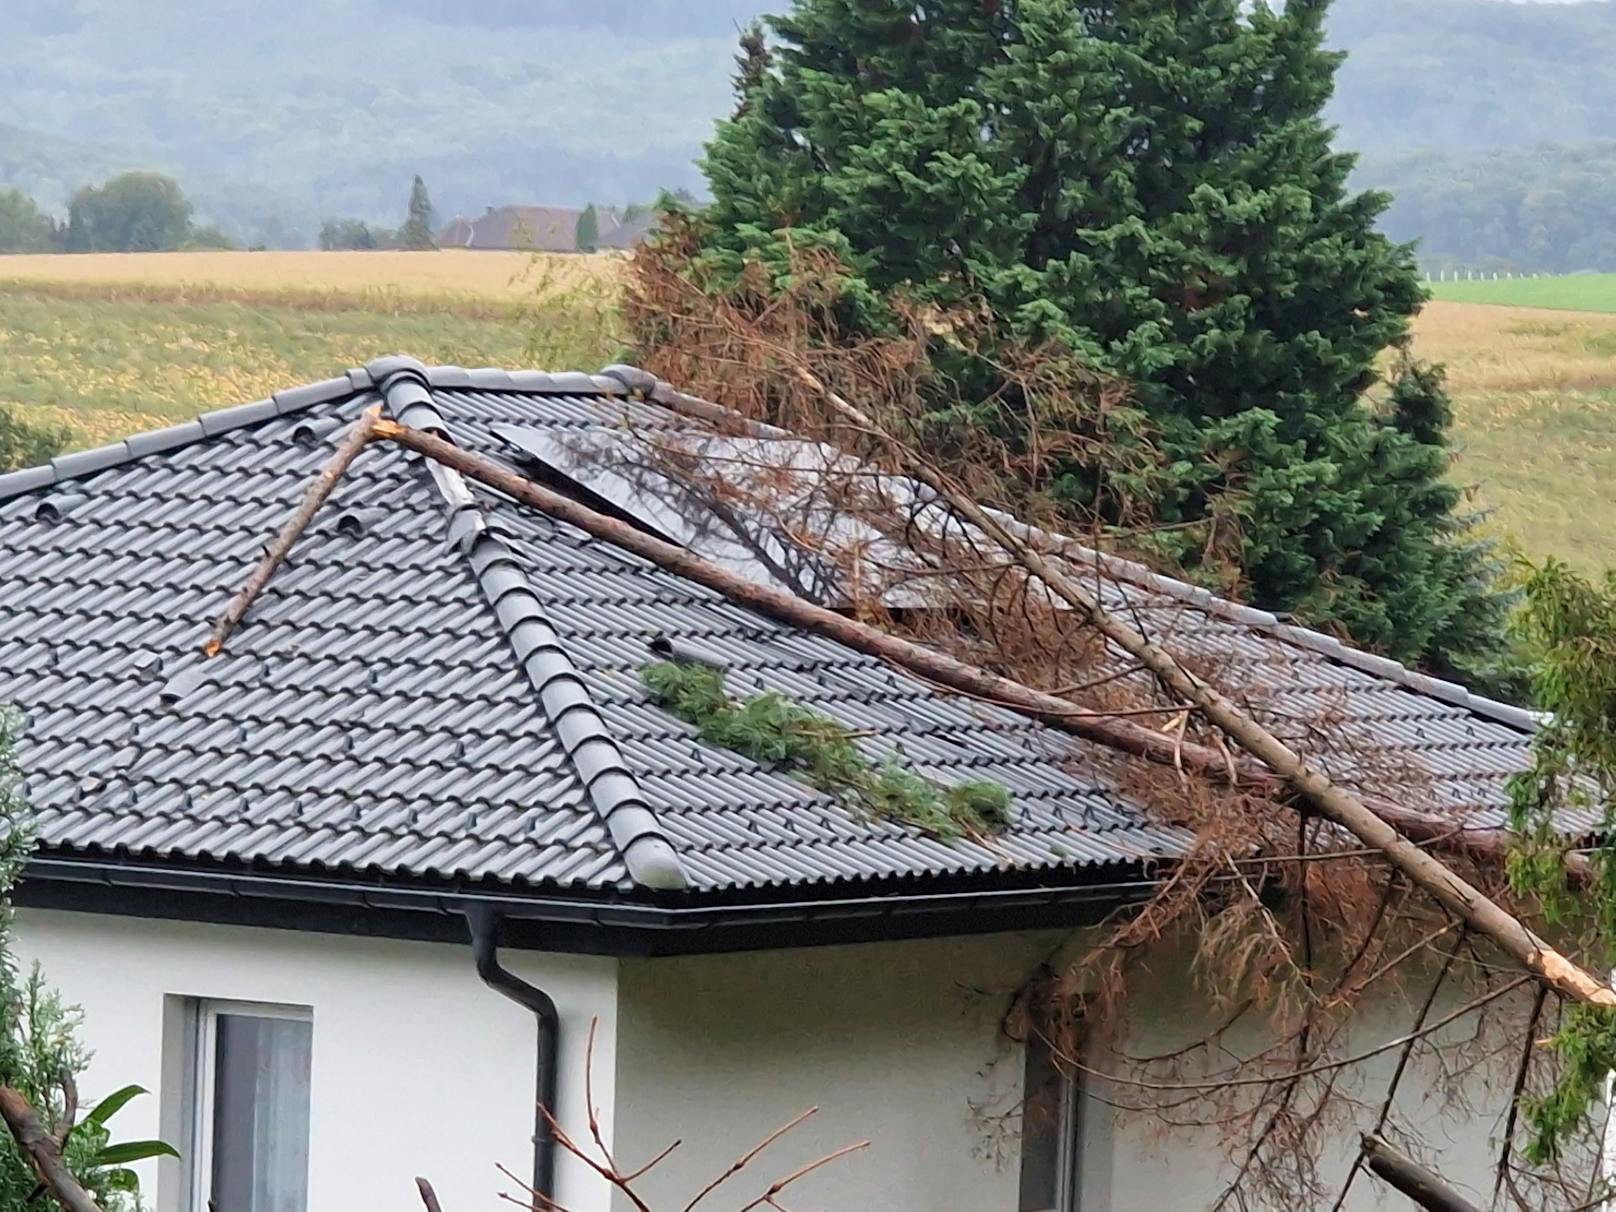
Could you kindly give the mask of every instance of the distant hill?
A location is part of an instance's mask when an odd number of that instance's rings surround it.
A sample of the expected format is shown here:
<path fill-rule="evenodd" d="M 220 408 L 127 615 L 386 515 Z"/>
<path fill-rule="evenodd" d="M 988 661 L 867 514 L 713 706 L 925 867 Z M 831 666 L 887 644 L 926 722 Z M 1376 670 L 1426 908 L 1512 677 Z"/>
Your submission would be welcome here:
<path fill-rule="evenodd" d="M 102 177 L 122 169 L 139 166 L 136 160 L 124 162 L 112 151 L 66 137 L 46 134 L 0 121 L 0 189 L 16 184 L 24 188 L 44 207 L 61 212 L 73 191 L 85 181 Z"/>
<path fill-rule="evenodd" d="M 0 68 L 8 126 L 0 125 L 0 187 L 18 185 L 58 209 L 74 187 L 121 167 L 153 167 L 178 175 L 204 214 L 241 238 L 308 243 L 323 218 L 347 215 L 396 225 L 414 172 L 425 176 L 441 218 L 508 203 L 622 203 L 651 198 L 660 188 L 701 188 L 694 161 L 716 118 L 727 112 L 735 28 L 761 9 L 784 7 L 788 0 L 435 0 L 141 0 L 6 0 L 0 22 Z M 1616 4 L 1516 4 L 1487 0 L 1336 0 L 1331 38 L 1349 53 L 1332 110 L 1343 146 L 1365 152 L 1363 179 L 1423 200 L 1394 209 L 1386 225 L 1399 239 L 1436 233 L 1452 258 L 1528 259 L 1523 240 L 1502 247 L 1494 234 L 1463 248 L 1466 226 L 1439 197 L 1494 181 L 1485 154 L 1557 145 L 1509 168 L 1529 173 L 1518 193 L 1550 179 L 1549 162 L 1575 163 L 1585 141 L 1616 138 Z M 1569 258 L 1586 232 L 1566 230 L 1547 240 Z M 1530 227 L 1525 211 L 1493 228 Z"/>
<path fill-rule="evenodd" d="M 727 79 L 736 21 L 755 6 L 735 0 L 371 0 L 207 0 L 147 0 L 131 5 L 68 0 L 8 0 L 0 25 L 0 69 L 12 144 L 56 151 L 3 158 L 0 186 L 17 185 L 58 206 L 66 191 L 102 173 L 110 158 L 89 148 L 117 149 L 112 159 L 173 172 L 209 217 L 249 238 L 272 220 L 309 239 L 323 216 L 348 215 L 397 223 L 414 173 L 423 174 L 444 216 L 510 201 L 569 203 L 648 200 L 660 189 L 699 185 L 692 159 L 730 98 Z"/>
<path fill-rule="evenodd" d="M 1339 76 L 1333 111 L 1347 145 L 1376 155 L 1394 149 L 1429 147 L 1451 153 L 1616 138 L 1616 3 L 1525 4 L 1488 0 L 1336 0 L 1330 21 L 1333 42 L 1351 53 Z"/>
<path fill-rule="evenodd" d="M 1340 144 L 1362 152 L 1359 183 L 1389 190 L 1396 199 L 1382 225 L 1397 240 L 1421 240 L 1421 258 L 1432 267 L 1508 268 L 1560 272 L 1588 269 L 1616 270 L 1616 3 L 1522 4 L 1480 0 L 1338 0 L 1332 15 L 1332 38 L 1351 53 L 1340 73 L 1332 114 L 1340 128 Z"/>

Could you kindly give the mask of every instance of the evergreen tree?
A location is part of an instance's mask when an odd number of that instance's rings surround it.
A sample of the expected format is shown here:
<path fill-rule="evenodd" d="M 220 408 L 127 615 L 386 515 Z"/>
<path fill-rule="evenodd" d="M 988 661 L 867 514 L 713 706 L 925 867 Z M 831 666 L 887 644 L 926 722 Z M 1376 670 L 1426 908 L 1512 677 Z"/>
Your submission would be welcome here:
<path fill-rule="evenodd" d="M 1126 383 L 1148 420 L 1160 468 L 1141 504 L 1159 524 L 1151 554 L 1212 580 L 1204 522 L 1238 520 L 1240 589 L 1254 603 L 1346 629 L 1359 641 L 1401 658 L 1466 666 L 1494 651 L 1500 612 L 1484 548 L 1463 541 L 1456 495 L 1445 485 L 1447 414 L 1439 379 L 1407 367 L 1384 405 L 1368 402 L 1380 354 L 1404 343 L 1422 297 L 1410 251 L 1374 231 L 1386 197 L 1347 191 L 1352 157 L 1334 152 L 1322 113 L 1339 59 L 1321 46 L 1327 0 L 1290 0 L 1281 11 L 1236 0 L 1099 0 L 798 0 L 773 23 L 776 44 L 766 65 L 747 47 L 742 103 L 710 144 L 704 166 L 715 201 L 701 218 L 703 266 L 737 271 L 748 260 L 781 267 L 789 249 L 828 246 L 849 265 L 839 318 L 850 341 L 891 327 L 895 295 L 944 311 L 987 303 L 995 341 L 1014 348 L 1057 348 Z M 933 357 L 947 379 L 978 400 L 1006 390 L 992 357 L 965 356 L 939 335 Z M 1056 492 L 1075 518 L 1109 508 L 1093 468 L 1071 467 Z"/>
<path fill-rule="evenodd" d="M 417 174 L 413 179 L 408 207 L 408 215 L 398 234 L 399 243 L 404 249 L 421 250 L 436 248 L 433 237 L 433 209 L 423 179 Z"/>
<path fill-rule="evenodd" d="M 591 202 L 580 215 L 576 225 L 575 243 L 578 250 L 587 252 L 596 250 L 600 237 L 598 213 L 595 207 Z"/>

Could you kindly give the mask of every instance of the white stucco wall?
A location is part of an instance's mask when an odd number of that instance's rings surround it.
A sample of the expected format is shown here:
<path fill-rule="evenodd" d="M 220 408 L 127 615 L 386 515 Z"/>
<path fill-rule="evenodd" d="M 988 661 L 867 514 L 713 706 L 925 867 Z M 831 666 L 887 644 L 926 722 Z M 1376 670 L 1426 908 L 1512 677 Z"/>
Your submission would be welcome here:
<path fill-rule="evenodd" d="M 1492 1006 L 1486 1016 L 1467 1015 L 1418 1043 L 1396 1091 L 1391 1124 L 1422 1144 L 1424 1160 L 1483 1208 L 1491 1205 L 1492 1184 L 1530 993 L 1525 990 Z M 1104 1102 L 1138 1106 L 1142 1100 L 1177 1100 L 1172 1093 L 1151 1094 L 1091 1079 L 1083 1152 L 1093 1197 L 1082 1212 L 1152 1208 L 1208 1209 L 1223 1195 L 1245 1148 L 1220 1148 L 1210 1128 L 1174 1128 L 1151 1116 L 1117 1111 Z M 1336 1056 L 1374 1056 L 1335 1075 L 1336 1117 L 1311 1158 L 1331 1206 L 1358 1152 L 1359 1132 L 1373 1126 L 1402 1051 L 1400 1042 L 1413 1028 L 1435 971 L 1405 971 L 1402 988 L 1386 988 L 1359 1004 L 1334 1046 Z M 1092 1050 L 1085 1060 L 1101 1072 L 1129 1073 L 1117 1052 L 1149 1057 L 1174 1053 L 1205 1038 L 1210 1025 L 1229 1020 L 1231 1008 L 1212 1009 L 1184 976 L 1190 959 L 1188 950 L 1152 958 L 1128 1001 L 1123 1035 Z M 1368 1173 L 1357 1176 L 1344 1207 L 1351 1212 L 1402 1212 L 1410 1203 Z M 1244 1018 L 1221 1039 L 1232 1055 L 1253 1056 L 1273 1043 L 1275 1033 L 1260 1014 Z M 1426 1022 L 1437 1023 L 1472 999 L 1477 990 L 1465 987 L 1462 963 L 1441 988 Z M 1175 1080 L 1194 1081 L 1212 1065 L 1224 1069 L 1228 1058 L 1191 1052 Z M 1173 1113 L 1186 1118 L 1208 1115 L 1207 1109 L 1186 1108 Z M 1320 1086 L 1301 1086 L 1306 1106 Z"/>
<path fill-rule="evenodd" d="M 618 1143 L 620 1160 L 638 1166 L 677 1138 L 683 1145 L 641 1186 L 653 1205 L 678 1207 L 767 1132 L 810 1106 L 821 1112 L 732 1182 L 748 1198 L 797 1166 L 845 1143 L 869 1138 L 873 1148 L 803 1181 L 786 1206 L 835 1212 L 1014 1212 L 1017 1205 L 1022 1057 L 1001 1037 L 1000 1024 L 1011 993 L 1059 941 L 1049 936 L 1005 936 L 684 959 L 623 961 L 620 989 Z M 1121 1114 L 1092 1098 L 1084 1107 L 1082 1212 L 1146 1212 L 1207 1209 L 1214 1203 L 1229 1175 L 1228 1153 L 1207 1130 L 1173 1131 L 1157 1117 Z M 1451 1086 L 1437 1084 L 1427 1056 L 1404 1078 L 1397 1119 L 1439 1150 L 1433 1158 L 1445 1171 L 1480 1186 L 1489 1185 L 1504 1094 L 1477 1074 Z M 1155 982 L 1147 981 L 1127 1010 L 1125 1048 L 1136 1054 L 1164 1053 L 1204 1034 L 1215 1013 L 1190 991 L 1180 962 L 1162 956 Z M 1352 1032 L 1352 1049 L 1368 1048 L 1409 1031 L 1415 1010 L 1393 996 L 1363 1017 Z M 1355 1151 L 1359 1122 L 1341 1122 L 1319 1162 L 1326 1183 L 1339 1183 Z M 1347 1083 L 1375 1113 L 1397 1055 L 1389 1051 Z M 1407 1206 L 1367 1174 L 1359 1178 L 1347 1207 L 1356 1211 Z M 1510 1047 L 1485 1074 L 1506 1089 L 1515 1052 Z M 1452 1053 L 1472 1032 L 1465 1024 L 1438 1041 Z M 1241 1050 L 1256 1049 L 1261 1033 L 1228 1041 Z M 1091 1060 L 1097 1068 L 1114 1064 L 1102 1053 Z"/>
<path fill-rule="evenodd" d="M 1060 940 L 1045 933 L 657 960 L 610 960 L 505 951 L 507 966 L 552 993 L 564 1014 L 562 1109 L 573 1134 L 583 1140 L 583 1043 L 591 1018 L 599 1019 L 593 1087 L 618 1163 L 636 1168 L 678 1138 L 684 1144 L 639 1186 L 655 1208 L 679 1207 L 764 1135 L 811 1106 L 822 1110 L 730 1182 L 731 1197 L 711 1206 L 740 1206 L 775 1179 L 843 1144 L 869 1139 L 871 1148 L 804 1179 L 786 1206 L 835 1212 L 1014 1212 L 1017 1202 L 1022 1056 L 1000 1033 L 1009 996 Z M 164 1015 L 177 998 L 222 998 L 312 1006 L 314 1027 L 310 1196 L 313 1212 L 417 1207 L 412 1178 L 430 1176 L 449 1212 L 498 1207 L 497 1161 L 524 1175 L 531 1161 L 534 1034 L 533 1018 L 477 981 L 468 946 L 441 945 L 23 910 L 18 925 L 22 954 L 42 958 L 52 981 L 85 1010 L 96 1058 L 82 1089 L 86 1102 L 132 1081 L 158 1092 L 119 1115 L 119 1137 L 160 1135 L 163 1103 L 180 1095 L 164 1078 Z M 1090 1101 L 1085 1111 L 1083 1212 L 1208 1208 L 1221 1190 L 1230 1163 L 1215 1139 Z M 1504 1096 L 1475 1077 L 1448 1088 L 1419 1067 L 1405 1079 L 1397 1116 L 1434 1147 L 1443 1172 L 1485 1184 Z M 1214 1014 L 1189 991 L 1180 964 L 1165 956 L 1127 1009 L 1125 1048 L 1135 1053 L 1162 1053 L 1201 1035 Z M 564 1158 L 560 1196 L 573 1212 L 624 1212 L 600 1180 Z M 1393 997 L 1355 1024 L 1355 1050 L 1407 1031 L 1413 1010 Z M 1343 1123 L 1320 1163 L 1327 1182 L 1344 1174 L 1360 1124 Z M 180 1172 L 166 1162 L 160 1179 L 142 1175 L 157 1212 L 175 1212 Z M 1396 1055 L 1387 1052 L 1353 1080 L 1354 1091 L 1375 1106 Z M 1352 1210 L 1402 1207 L 1373 1179 L 1359 1180 Z M 1244 1052 L 1259 1046 L 1261 1034 L 1229 1041 Z M 1456 1049 L 1470 1032 L 1457 1027 L 1445 1042 Z M 1098 1068 L 1118 1068 L 1103 1052 L 1089 1059 Z"/>
<path fill-rule="evenodd" d="M 163 1101 L 180 1095 L 162 1083 L 165 1000 L 175 998 L 220 998 L 309 1006 L 313 1009 L 310 1206 L 313 1212 L 418 1208 L 414 1176 L 428 1176 L 451 1212 L 496 1208 L 508 1183 L 493 1168 L 498 1161 L 524 1177 L 531 1171 L 536 1032 L 533 1015 L 484 986 L 475 975 L 470 947 L 25 910 L 19 914 L 19 949 L 25 959 L 40 958 L 51 981 L 87 1014 L 86 1039 L 96 1053 L 81 1093 L 86 1103 L 124 1084 L 140 1083 L 156 1095 L 135 1101 L 114 1120 L 117 1138 L 130 1139 L 159 1136 Z M 505 966 L 551 993 L 563 1016 L 564 1047 L 561 1094 L 568 1121 L 582 1133 L 583 1046 L 591 1018 L 599 1019 L 594 1083 L 608 1105 L 616 1061 L 616 963 L 611 960 L 505 951 Z M 559 1194 L 577 1212 L 604 1212 L 609 1203 L 597 1185 L 564 1161 Z M 181 1175 L 167 1162 L 157 1182 L 151 1164 L 142 1168 L 143 1191 L 160 1212 L 175 1212 Z"/>
<path fill-rule="evenodd" d="M 617 1138 L 620 1158 L 638 1165 L 679 1137 L 685 1142 L 643 1185 L 653 1207 L 681 1207 L 707 1182 L 770 1131 L 812 1106 L 821 1111 L 732 1181 L 735 1196 L 755 1197 L 773 1180 L 842 1145 L 868 1138 L 871 1149 L 825 1168 L 795 1186 L 788 1207 L 839 1212 L 1015 1212 L 1018 1180 L 1012 1147 L 1009 1165 L 997 1165 L 983 1116 L 1013 1108 L 1020 1095 L 1020 1068 L 998 1032 L 1006 993 L 1023 979 L 1036 952 L 1031 940 L 996 938 L 889 944 L 683 959 L 622 961 Z M 713 1200 L 714 1208 L 742 1205 L 747 1199 Z"/>

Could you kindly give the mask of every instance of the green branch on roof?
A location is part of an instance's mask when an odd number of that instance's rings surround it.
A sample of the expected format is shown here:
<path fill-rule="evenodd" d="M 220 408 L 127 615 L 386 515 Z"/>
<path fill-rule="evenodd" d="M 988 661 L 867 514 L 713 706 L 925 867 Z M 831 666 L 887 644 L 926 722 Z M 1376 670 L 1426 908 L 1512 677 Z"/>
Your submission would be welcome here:
<path fill-rule="evenodd" d="M 698 729 L 703 739 L 764 764 L 788 769 L 822 792 L 853 801 L 875 817 L 902 821 L 938 838 L 984 837 L 1003 829 L 1009 822 L 1009 793 L 1002 785 L 978 780 L 947 788 L 918 774 L 891 758 L 877 764 L 857 748 L 854 731 L 773 691 L 738 702 L 727 695 L 723 670 L 692 662 L 662 661 L 644 668 L 641 678 L 657 704 Z"/>

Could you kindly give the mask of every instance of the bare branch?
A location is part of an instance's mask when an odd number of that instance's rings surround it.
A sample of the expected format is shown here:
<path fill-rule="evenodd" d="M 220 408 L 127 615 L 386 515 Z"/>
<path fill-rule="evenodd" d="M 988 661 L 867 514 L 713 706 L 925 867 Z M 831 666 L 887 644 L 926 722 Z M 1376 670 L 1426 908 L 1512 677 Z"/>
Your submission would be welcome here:
<path fill-rule="evenodd" d="M 317 478 L 311 482 L 298 508 L 283 526 L 244 585 L 232 598 L 216 621 L 203 650 L 208 657 L 217 656 L 226 641 L 341 480 L 356 457 L 374 437 L 374 428 L 381 414 L 380 404 L 369 407 L 355 424 Z"/>
<path fill-rule="evenodd" d="M 46 1129 L 25 1097 L 13 1088 L 0 1086 L 0 1113 L 23 1155 L 28 1158 L 40 1181 L 65 1212 L 102 1212 L 98 1204 L 63 1162 L 60 1141 Z"/>
<path fill-rule="evenodd" d="M 418 1191 L 424 1205 L 426 1212 L 443 1212 L 439 1199 L 431 1183 L 424 1177 L 418 1176 L 415 1180 Z"/>
<path fill-rule="evenodd" d="M 815 1106 L 803 1112 L 791 1121 L 772 1132 L 750 1150 L 734 1161 L 726 1171 L 713 1180 L 686 1205 L 683 1212 L 691 1212 L 709 1195 L 730 1178 L 741 1171 L 770 1145 L 794 1129 L 820 1110 Z"/>
<path fill-rule="evenodd" d="M 871 1142 L 865 1141 L 842 1147 L 809 1163 L 774 1183 L 764 1194 L 741 1208 L 738 1212 L 750 1212 L 763 1205 L 776 1206 L 775 1199 L 785 1188 L 811 1173 L 835 1161 L 869 1147 Z"/>
<path fill-rule="evenodd" d="M 1476 1206 L 1456 1192 L 1435 1174 L 1404 1156 L 1376 1134 L 1364 1134 L 1363 1153 L 1370 1170 L 1428 1212 L 1481 1212 Z"/>

